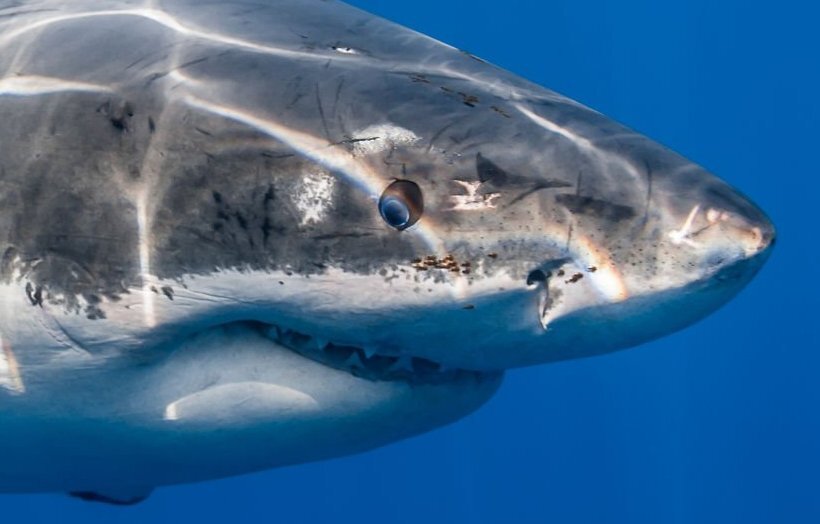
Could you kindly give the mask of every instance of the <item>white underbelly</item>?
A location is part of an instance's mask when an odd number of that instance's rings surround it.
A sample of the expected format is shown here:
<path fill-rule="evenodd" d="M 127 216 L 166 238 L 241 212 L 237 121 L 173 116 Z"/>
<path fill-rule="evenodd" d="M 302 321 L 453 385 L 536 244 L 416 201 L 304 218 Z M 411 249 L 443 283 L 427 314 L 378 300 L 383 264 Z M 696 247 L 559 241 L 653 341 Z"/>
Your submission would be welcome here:
<path fill-rule="evenodd" d="M 145 360 L 126 356 L 93 366 L 59 369 L 23 370 L 26 392 L 0 389 L 0 491 L 85 491 L 140 488 L 204 480 L 358 452 L 410 436 L 456 420 L 475 409 L 492 395 L 500 382 L 499 376 L 435 385 L 413 385 L 399 381 L 374 382 L 318 364 L 266 339 L 259 332 L 242 325 L 215 328 L 188 339 L 164 356 Z"/>

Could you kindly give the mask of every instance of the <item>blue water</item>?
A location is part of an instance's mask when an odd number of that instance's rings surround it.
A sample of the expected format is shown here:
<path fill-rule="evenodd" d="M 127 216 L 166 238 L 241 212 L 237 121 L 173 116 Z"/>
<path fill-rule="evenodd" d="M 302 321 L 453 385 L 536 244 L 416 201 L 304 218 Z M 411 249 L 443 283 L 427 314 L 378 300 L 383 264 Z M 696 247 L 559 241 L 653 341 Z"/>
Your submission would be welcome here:
<path fill-rule="evenodd" d="M 770 214 L 779 230 L 779 244 L 764 271 L 734 302 L 692 328 L 659 341 L 614 355 L 511 372 L 497 397 L 469 419 L 430 434 L 363 455 L 204 484 L 160 489 L 144 504 L 126 509 L 92 505 L 57 495 L 0 496 L 0 522 L 115 522 L 440 523 L 820 523 L 820 342 L 817 327 L 820 256 L 818 246 L 820 178 L 820 78 L 818 8 L 799 1 L 629 0 L 416 0 L 410 1 L 356 0 L 352 3 L 437 37 L 581 101 L 670 146 L 741 188 Z"/>

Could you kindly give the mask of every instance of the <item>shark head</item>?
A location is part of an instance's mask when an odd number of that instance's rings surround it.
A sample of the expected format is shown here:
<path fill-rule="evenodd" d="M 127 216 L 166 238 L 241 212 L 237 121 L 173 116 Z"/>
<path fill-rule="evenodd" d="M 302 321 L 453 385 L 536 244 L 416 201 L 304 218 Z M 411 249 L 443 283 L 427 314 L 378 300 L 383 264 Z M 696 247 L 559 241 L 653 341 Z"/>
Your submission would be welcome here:
<path fill-rule="evenodd" d="M 319 349 L 308 356 L 329 363 L 324 346 L 359 351 L 365 369 L 371 358 L 380 363 L 421 359 L 434 369 L 494 370 L 587 356 L 628 347 L 683 328 L 721 306 L 748 282 L 766 258 L 774 238 L 773 226 L 762 212 L 737 191 L 693 163 L 586 108 L 544 91 L 525 99 L 496 100 L 481 82 L 448 80 L 439 86 L 398 75 L 384 96 L 374 101 L 369 89 L 348 87 L 351 100 L 322 102 L 322 96 L 307 103 L 315 108 L 301 124 L 276 122 L 277 109 L 252 112 L 195 99 L 191 107 L 210 123 L 205 149 L 227 124 L 288 144 L 275 158 L 231 159 L 217 181 L 172 190 L 156 208 L 175 211 L 153 218 L 153 250 L 159 274 L 176 278 L 183 267 L 236 302 L 218 306 L 217 319 L 227 315 L 274 325 L 273 338 L 295 349 L 300 339 Z M 356 116 L 328 118 L 322 104 L 347 106 Z M 495 107 L 477 110 L 484 99 Z"/>
<path fill-rule="evenodd" d="M 735 189 L 679 155 L 583 106 L 443 44 L 338 3 L 282 1 L 247 14 L 231 1 L 206 6 L 181 1 L 137 9 L 129 4 L 76 2 L 34 12 L 0 32 L 17 73 L 0 81 L 0 103 L 9 123 L 0 130 L 7 183 L 16 197 L 2 209 L 4 302 L 7 312 L 0 320 L 4 343 L 0 385 L 19 395 L 7 406 L 27 422 L 7 434 L 24 441 L 67 413 L 92 423 L 70 429 L 78 441 L 95 442 L 94 453 L 67 454 L 49 463 L 73 482 L 59 485 L 36 476 L 21 488 L 11 474 L 0 476 L 0 488 L 99 490 L 126 464 L 136 475 L 125 488 L 194 480 L 358 451 L 438 426 L 468 413 L 492 395 L 504 369 L 588 356 L 633 346 L 687 326 L 728 302 L 760 269 L 774 240 L 774 228 L 763 212 Z M 130 430 L 128 452 L 104 436 L 98 422 L 114 420 Z M 238 440 L 243 451 L 204 464 L 200 457 Z"/>
<path fill-rule="evenodd" d="M 741 193 L 690 161 L 582 105 L 497 70 L 455 50 L 436 48 L 449 74 L 405 71 L 385 58 L 379 67 L 362 69 L 380 50 L 353 41 L 345 60 L 314 78 L 315 64 L 298 64 L 298 82 L 280 85 L 277 68 L 256 55 L 212 59 L 180 77 L 174 120 L 155 143 L 183 152 L 164 155 L 155 185 L 146 184 L 146 240 L 152 275 L 176 289 L 176 302 L 155 306 L 146 325 L 129 312 L 127 324 L 179 333 L 181 323 L 250 320 L 272 325 L 271 338 L 326 363 L 357 353 L 362 361 L 353 367 L 366 374 L 370 359 L 382 365 L 420 360 L 427 368 L 490 371 L 597 354 L 631 346 L 680 329 L 720 307 L 749 281 L 767 257 L 775 232 L 767 217 Z M 173 311 L 184 294 L 200 288 L 224 299 L 181 319 Z M 349 348 L 332 357 L 325 348 Z"/>

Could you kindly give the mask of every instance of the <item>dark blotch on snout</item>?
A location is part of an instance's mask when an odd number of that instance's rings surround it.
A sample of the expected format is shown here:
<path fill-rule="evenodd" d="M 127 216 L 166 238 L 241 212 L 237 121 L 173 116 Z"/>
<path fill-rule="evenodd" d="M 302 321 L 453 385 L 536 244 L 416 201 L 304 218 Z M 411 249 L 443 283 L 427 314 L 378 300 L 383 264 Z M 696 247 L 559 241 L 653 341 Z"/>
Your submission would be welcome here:
<path fill-rule="evenodd" d="M 617 222 L 630 219 L 635 217 L 635 212 L 632 207 L 589 197 L 571 194 L 560 194 L 556 196 L 557 202 L 565 207 L 572 213 L 597 217 L 612 222 Z"/>

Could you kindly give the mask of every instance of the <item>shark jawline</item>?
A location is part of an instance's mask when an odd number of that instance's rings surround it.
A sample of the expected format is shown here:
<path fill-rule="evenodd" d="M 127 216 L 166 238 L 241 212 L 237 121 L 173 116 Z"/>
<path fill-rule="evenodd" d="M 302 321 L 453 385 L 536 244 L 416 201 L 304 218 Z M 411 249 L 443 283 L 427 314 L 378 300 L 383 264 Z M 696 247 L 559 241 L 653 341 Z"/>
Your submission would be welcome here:
<path fill-rule="evenodd" d="M 499 373 L 444 367 L 439 363 L 425 358 L 407 355 L 396 356 L 386 355 L 347 344 L 339 344 L 275 324 L 253 320 L 235 322 L 257 331 L 273 342 L 303 357 L 328 367 L 351 374 L 357 377 L 373 381 L 383 381 L 406 382 L 413 385 L 432 384 L 441 384 L 466 381 L 483 381 L 490 378 L 496 377 Z"/>

